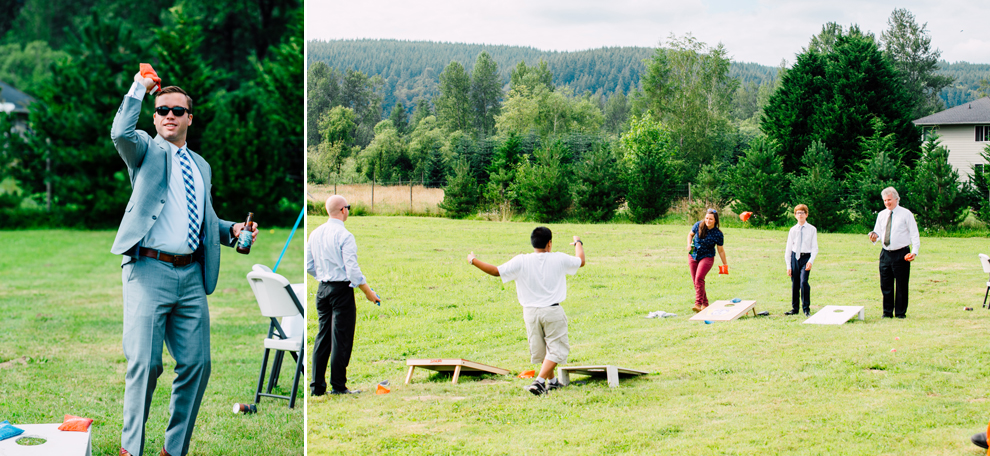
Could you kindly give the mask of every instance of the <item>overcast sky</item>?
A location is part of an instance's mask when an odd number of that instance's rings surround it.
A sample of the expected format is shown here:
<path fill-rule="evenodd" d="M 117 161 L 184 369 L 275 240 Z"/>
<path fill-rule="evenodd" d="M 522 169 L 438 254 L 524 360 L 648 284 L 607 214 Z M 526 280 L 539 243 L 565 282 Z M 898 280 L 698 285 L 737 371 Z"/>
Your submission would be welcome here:
<path fill-rule="evenodd" d="M 502 0 L 496 1 L 437 0 L 305 0 L 305 35 L 307 40 L 355 39 L 370 38 L 529 46 L 544 50 L 579 50 L 612 46 L 656 46 L 671 34 L 680 36 L 688 33 L 711 46 L 721 42 L 735 61 L 777 65 L 784 58 L 792 65 L 796 55 L 827 22 L 837 22 L 845 27 L 854 23 L 878 36 L 887 26 L 887 20 L 894 8 L 906 8 L 914 14 L 918 23 L 926 23 L 934 46 L 942 51 L 942 58 L 951 62 L 990 63 L 990 29 L 985 24 L 988 5 L 978 6 L 982 1 L 944 0 L 936 1 L 824 0 L 802 1 L 743 0 L 566 0 Z"/>

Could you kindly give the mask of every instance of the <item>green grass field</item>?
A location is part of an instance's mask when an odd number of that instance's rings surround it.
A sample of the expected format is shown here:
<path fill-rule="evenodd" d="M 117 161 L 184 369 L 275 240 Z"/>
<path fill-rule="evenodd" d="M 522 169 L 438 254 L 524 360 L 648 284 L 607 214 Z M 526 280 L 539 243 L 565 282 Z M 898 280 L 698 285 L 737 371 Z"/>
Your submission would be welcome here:
<path fill-rule="evenodd" d="M 16 424 L 61 422 L 64 413 L 93 418 L 93 455 L 117 455 L 119 447 L 126 361 L 121 348 L 122 304 L 120 256 L 109 253 L 115 232 L 48 230 L 0 232 L 0 395 L 0 420 L 7 419 Z M 262 341 L 267 332 L 268 320 L 261 316 L 245 276 L 255 262 L 273 266 L 289 234 L 289 229 L 263 230 L 249 256 L 237 254 L 233 249 L 223 248 L 219 285 L 209 298 L 211 318 L 212 372 L 190 447 L 190 455 L 304 455 L 304 411 L 301 405 L 290 411 L 285 400 L 262 398 L 257 415 L 234 415 L 230 409 L 235 402 L 252 403 L 262 356 Z M 146 453 L 157 455 L 163 444 L 175 363 L 165 350 L 163 375 L 159 379 L 147 428 Z M 302 229 L 294 237 L 278 271 L 294 282 L 302 282 Z M 290 388 L 294 363 L 285 362 L 279 387 L 285 390 Z"/>
<path fill-rule="evenodd" d="M 907 320 L 882 320 L 877 265 L 879 250 L 864 235 L 820 234 L 820 253 L 811 276 L 813 312 L 828 304 L 866 306 L 867 319 L 840 326 L 801 325 L 804 318 L 782 316 L 790 307 L 790 286 L 782 257 L 787 232 L 725 228 L 729 276 L 708 275 L 709 299 L 753 298 L 772 315 L 709 325 L 689 321 L 693 296 L 684 248 L 689 225 L 550 225 L 557 240 L 553 250 L 573 253 L 569 238 L 576 233 L 585 241 L 588 264 L 568 280 L 568 298 L 563 305 L 569 317 L 570 364 L 613 364 L 652 372 L 610 390 L 605 382 L 573 376 L 578 383 L 544 398 L 521 390 L 528 382 L 514 375 L 532 368 L 514 284 L 505 284 L 466 264 L 467 252 L 498 265 L 520 253 L 532 252 L 528 236 L 535 223 L 501 223 L 425 218 L 351 217 L 346 226 L 357 238 L 360 263 L 370 282 L 385 300 L 380 308 L 359 299 L 357 332 L 347 386 L 366 391 L 359 396 L 308 399 L 308 454 L 400 454 L 519 455 L 532 453 L 727 455 L 936 455 L 983 454 L 968 439 L 990 420 L 990 351 L 987 340 L 990 312 L 980 308 L 987 280 L 976 254 L 990 251 L 986 238 L 922 238 L 922 251 L 912 270 L 910 307 Z M 411 384 L 404 385 L 406 358 L 463 358 L 512 370 L 512 376 L 464 377 L 453 386 L 449 378 L 418 369 Z M 656 320 L 642 318 L 654 309 L 677 313 L 676 318 Z M 314 302 L 309 302 L 309 347 L 317 328 Z M 393 385 L 390 395 L 368 394 L 385 378 Z M 309 217 L 309 232 L 326 219 Z"/>

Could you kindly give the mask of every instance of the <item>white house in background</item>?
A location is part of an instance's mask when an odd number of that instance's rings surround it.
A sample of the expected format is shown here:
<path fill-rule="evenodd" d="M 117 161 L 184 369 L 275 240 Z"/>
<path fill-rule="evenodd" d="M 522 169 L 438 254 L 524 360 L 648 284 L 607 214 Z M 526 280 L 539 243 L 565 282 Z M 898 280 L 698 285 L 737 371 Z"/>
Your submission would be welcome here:
<path fill-rule="evenodd" d="M 938 134 L 942 145 L 949 150 L 949 162 L 959 173 L 961 180 L 968 180 L 972 172 L 973 165 L 987 165 L 986 161 L 980 155 L 986 146 L 990 144 L 990 97 L 985 97 L 913 121 L 914 124 L 923 128 L 926 137 L 932 133 Z"/>
<path fill-rule="evenodd" d="M 14 127 L 13 132 L 24 135 L 28 130 L 29 105 L 36 101 L 34 98 L 1 81 L 0 82 L 0 112 L 9 113 L 13 113 L 14 117 Z"/>

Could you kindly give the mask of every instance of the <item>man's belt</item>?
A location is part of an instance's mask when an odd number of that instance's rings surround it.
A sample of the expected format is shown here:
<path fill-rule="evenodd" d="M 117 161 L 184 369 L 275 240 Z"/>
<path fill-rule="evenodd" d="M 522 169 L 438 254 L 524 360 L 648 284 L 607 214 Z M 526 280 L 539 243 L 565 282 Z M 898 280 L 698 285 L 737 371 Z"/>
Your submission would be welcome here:
<path fill-rule="evenodd" d="M 179 255 L 157 250 L 140 247 L 138 250 L 138 255 L 156 259 L 163 262 L 171 264 L 176 267 L 187 266 L 193 262 L 193 254 L 187 254 Z"/>

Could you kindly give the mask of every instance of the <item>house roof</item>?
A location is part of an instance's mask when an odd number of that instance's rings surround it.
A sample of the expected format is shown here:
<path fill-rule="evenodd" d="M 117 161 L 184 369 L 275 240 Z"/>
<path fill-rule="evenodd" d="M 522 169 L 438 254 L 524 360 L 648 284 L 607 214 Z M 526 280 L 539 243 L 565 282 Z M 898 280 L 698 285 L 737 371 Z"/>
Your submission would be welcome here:
<path fill-rule="evenodd" d="M 959 125 L 972 124 L 986 124 L 990 125 L 990 97 L 985 97 L 977 100 L 960 105 L 913 121 L 914 124 L 919 126 L 940 125 L 950 125 L 955 124 Z"/>
<path fill-rule="evenodd" d="M 13 105 L 12 112 L 28 114 L 28 105 L 36 101 L 34 98 L 18 90 L 10 85 L 0 81 L 0 111 L 10 111 L 9 103 Z"/>

